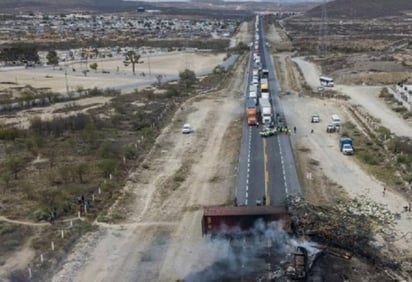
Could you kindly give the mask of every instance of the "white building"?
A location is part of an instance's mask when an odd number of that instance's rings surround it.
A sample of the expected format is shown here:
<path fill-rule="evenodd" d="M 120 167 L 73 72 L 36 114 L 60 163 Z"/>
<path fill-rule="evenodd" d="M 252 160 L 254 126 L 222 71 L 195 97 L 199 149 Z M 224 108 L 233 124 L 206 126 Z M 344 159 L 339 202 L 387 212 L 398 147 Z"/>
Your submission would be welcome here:
<path fill-rule="evenodd" d="M 397 83 L 399 84 L 395 85 L 395 91 L 393 92 L 394 98 L 398 101 L 402 103 L 402 104 L 407 110 L 412 112 L 412 85 L 408 85 L 401 83 Z"/>

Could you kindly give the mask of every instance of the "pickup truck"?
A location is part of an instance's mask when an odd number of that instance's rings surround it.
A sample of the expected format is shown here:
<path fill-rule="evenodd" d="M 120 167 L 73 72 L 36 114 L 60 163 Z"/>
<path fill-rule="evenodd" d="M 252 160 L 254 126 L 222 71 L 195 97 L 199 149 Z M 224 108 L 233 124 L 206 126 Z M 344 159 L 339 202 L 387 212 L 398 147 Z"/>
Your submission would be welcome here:
<path fill-rule="evenodd" d="M 353 150 L 353 142 L 351 138 L 347 137 L 341 137 L 339 140 L 340 151 L 344 154 L 347 155 L 353 155 L 354 151 Z"/>
<path fill-rule="evenodd" d="M 342 147 L 342 153 L 346 155 L 353 155 L 353 149 L 352 145 L 348 144 L 344 144 Z"/>

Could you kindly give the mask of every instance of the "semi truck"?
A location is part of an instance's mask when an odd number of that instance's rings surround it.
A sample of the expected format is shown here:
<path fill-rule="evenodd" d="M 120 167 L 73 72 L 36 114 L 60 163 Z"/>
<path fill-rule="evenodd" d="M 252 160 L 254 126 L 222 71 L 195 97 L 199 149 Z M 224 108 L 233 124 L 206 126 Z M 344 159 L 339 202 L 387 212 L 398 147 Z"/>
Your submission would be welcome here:
<path fill-rule="evenodd" d="M 249 88 L 248 98 L 253 100 L 256 106 L 257 103 L 258 94 L 257 91 L 257 87 L 253 85 L 252 84 Z"/>
<path fill-rule="evenodd" d="M 249 94 L 252 93 L 256 93 L 256 97 L 259 98 L 260 98 L 260 92 L 258 90 L 258 85 L 253 83 L 253 82 L 252 80 L 252 84 L 249 85 L 249 92 L 248 97 L 252 95 L 255 95 L 253 94 Z"/>
<path fill-rule="evenodd" d="M 248 125 L 252 126 L 257 124 L 257 113 L 256 104 L 254 100 L 249 98 L 246 101 L 246 116 Z"/>
<path fill-rule="evenodd" d="M 260 99 L 259 103 L 260 105 L 260 111 L 261 119 L 262 123 L 266 125 L 269 124 L 269 126 L 272 122 L 272 108 L 269 100 L 267 99 Z"/>
<path fill-rule="evenodd" d="M 352 138 L 346 137 L 341 137 L 339 140 L 339 144 L 340 150 L 343 154 L 348 155 L 352 155 L 353 153 L 353 142 Z"/>
<path fill-rule="evenodd" d="M 265 99 L 270 100 L 269 96 L 269 92 L 262 92 L 261 95 L 261 99 Z"/>
<path fill-rule="evenodd" d="M 267 78 L 262 78 L 260 82 L 260 86 L 262 94 L 264 92 L 269 92 L 269 87 Z"/>
<path fill-rule="evenodd" d="M 269 76 L 269 70 L 267 69 L 262 69 L 262 78 L 268 78 Z"/>
<path fill-rule="evenodd" d="M 256 68 L 255 67 L 252 71 L 252 76 L 255 77 L 259 78 L 259 70 Z"/>

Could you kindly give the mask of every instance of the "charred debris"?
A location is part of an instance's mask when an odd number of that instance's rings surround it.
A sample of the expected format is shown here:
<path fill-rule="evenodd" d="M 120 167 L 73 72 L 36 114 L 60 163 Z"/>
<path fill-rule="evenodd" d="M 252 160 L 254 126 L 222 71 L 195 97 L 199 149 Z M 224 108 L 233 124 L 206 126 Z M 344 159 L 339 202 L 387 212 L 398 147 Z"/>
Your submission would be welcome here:
<path fill-rule="evenodd" d="M 209 237 L 211 241 L 219 242 L 226 241 L 228 245 L 227 256 L 219 259 L 202 271 L 188 275 L 183 281 L 408 281 L 400 275 L 402 263 L 390 255 L 386 250 L 388 242 L 397 240 L 397 238 L 384 232 L 386 228 L 393 224 L 399 215 L 390 213 L 384 206 L 369 202 L 363 198 L 337 203 L 333 206 L 314 206 L 301 199 L 289 200 L 287 207 L 205 207 L 202 223 L 203 234 Z"/>

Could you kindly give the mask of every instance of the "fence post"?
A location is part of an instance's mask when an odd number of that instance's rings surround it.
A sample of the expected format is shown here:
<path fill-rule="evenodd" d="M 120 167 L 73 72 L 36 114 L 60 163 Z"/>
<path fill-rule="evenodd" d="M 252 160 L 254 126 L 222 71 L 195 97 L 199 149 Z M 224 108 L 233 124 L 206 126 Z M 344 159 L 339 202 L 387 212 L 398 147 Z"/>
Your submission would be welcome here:
<path fill-rule="evenodd" d="M 51 241 L 51 248 L 53 252 L 55 248 L 54 241 Z"/>

